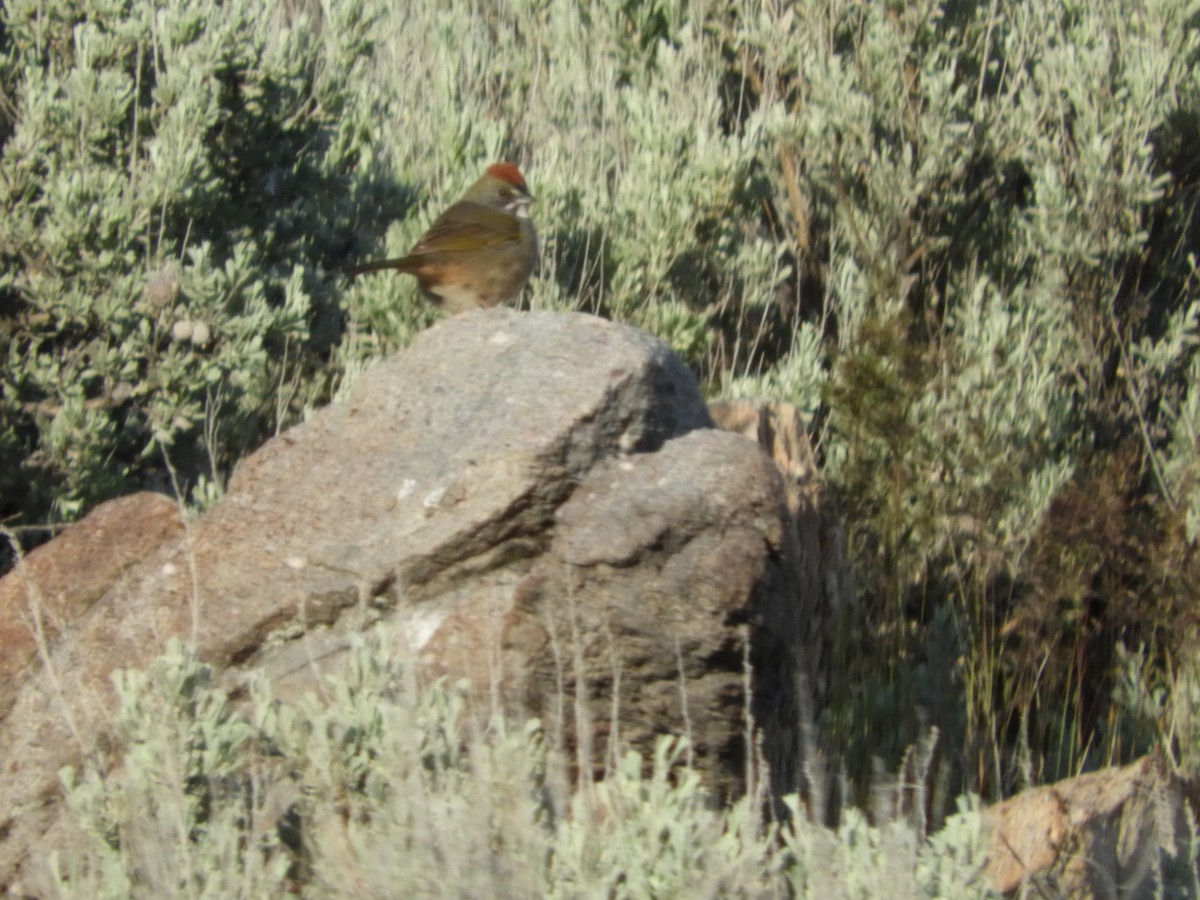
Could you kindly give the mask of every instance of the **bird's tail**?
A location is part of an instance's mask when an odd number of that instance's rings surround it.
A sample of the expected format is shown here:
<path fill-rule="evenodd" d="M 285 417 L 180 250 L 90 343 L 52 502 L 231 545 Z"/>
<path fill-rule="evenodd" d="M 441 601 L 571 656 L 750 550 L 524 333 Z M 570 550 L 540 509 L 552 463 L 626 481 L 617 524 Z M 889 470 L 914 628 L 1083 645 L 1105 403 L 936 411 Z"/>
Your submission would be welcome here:
<path fill-rule="evenodd" d="M 389 269 L 393 269 L 405 272 L 411 272 L 415 266 L 415 262 L 410 255 L 406 257 L 372 261 L 344 268 L 342 274 L 352 279 L 363 274 Z"/>

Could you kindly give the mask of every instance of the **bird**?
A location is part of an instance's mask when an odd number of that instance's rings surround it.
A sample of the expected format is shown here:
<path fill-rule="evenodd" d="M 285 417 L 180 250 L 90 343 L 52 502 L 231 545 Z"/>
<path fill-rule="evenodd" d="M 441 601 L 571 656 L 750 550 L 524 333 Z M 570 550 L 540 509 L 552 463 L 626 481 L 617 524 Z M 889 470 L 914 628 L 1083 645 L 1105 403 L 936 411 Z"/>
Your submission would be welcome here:
<path fill-rule="evenodd" d="M 538 253 L 537 234 L 528 209 L 535 202 L 518 167 L 510 162 L 499 162 L 489 166 L 484 173 L 457 201 L 440 214 L 405 257 L 372 261 L 343 269 L 348 278 L 383 270 L 395 270 L 415 276 L 422 294 L 436 305 L 453 314 L 510 302 L 518 297 L 531 276 Z"/>

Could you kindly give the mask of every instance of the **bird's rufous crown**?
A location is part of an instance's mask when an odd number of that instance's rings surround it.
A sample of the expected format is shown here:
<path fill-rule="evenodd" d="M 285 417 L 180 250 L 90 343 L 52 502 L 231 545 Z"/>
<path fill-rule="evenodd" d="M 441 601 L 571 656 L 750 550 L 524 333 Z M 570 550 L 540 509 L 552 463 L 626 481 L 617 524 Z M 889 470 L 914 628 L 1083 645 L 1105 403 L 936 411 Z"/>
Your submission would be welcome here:
<path fill-rule="evenodd" d="M 529 193 L 524 179 L 517 166 L 511 163 L 505 162 L 500 162 L 490 166 L 486 169 L 487 174 L 500 179 L 510 184 L 524 192 Z"/>

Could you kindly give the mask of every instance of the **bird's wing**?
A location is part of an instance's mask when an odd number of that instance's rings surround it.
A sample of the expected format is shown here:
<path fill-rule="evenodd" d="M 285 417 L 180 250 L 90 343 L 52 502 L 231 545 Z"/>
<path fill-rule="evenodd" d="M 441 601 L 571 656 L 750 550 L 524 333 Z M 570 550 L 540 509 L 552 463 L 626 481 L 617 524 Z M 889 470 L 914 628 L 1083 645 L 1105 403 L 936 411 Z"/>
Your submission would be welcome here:
<path fill-rule="evenodd" d="M 480 250 L 520 240 L 520 223 L 517 216 L 469 201 L 459 201 L 444 211 L 411 250 L 410 255 L 447 252 Z"/>

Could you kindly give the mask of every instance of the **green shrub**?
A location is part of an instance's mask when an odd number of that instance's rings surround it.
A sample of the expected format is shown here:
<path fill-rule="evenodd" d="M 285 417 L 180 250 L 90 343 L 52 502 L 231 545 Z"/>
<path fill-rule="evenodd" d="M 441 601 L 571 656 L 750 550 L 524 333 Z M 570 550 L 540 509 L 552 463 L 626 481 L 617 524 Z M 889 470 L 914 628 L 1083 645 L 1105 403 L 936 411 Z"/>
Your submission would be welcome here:
<path fill-rule="evenodd" d="M 72 518 L 97 501 L 139 486 L 161 484 L 164 454 L 184 473 L 186 489 L 202 474 L 219 479 L 235 459 L 296 417 L 306 402 L 322 395 L 320 361 L 340 335 L 334 298 L 315 261 L 344 239 L 352 169 L 363 151 L 340 79 L 361 69 L 370 21 L 359 4 L 339 5 L 340 17 L 321 28 L 302 14 L 290 19 L 267 4 L 117 3 L 80 5 L 13 2 L 4 6 L 5 78 L 12 91 L 0 160 L 0 304 L 5 362 L 0 421 L 0 516 Z"/>
<path fill-rule="evenodd" d="M 780 392 L 817 414 L 826 475 L 836 492 L 869 628 L 852 627 L 831 729 L 844 752 L 869 726 L 890 736 L 871 750 L 892 758 L 916 736 L 915 705 L 946 734 L 963 734 L 967 783 L 990 793 L 1010 790 L 1021 781 L 1013 750 L 1024 739 L 1040 781 L 1143 752 L 1154 742 L 1152 732 L 1118 746 L 1110 729 L 1116 638 L 1139 635 L 1161 667 L 1186 639 L 1185 613 L 1195 572 L 1193 488 L 1197 445 L 1189 439 L 1196 339 L 1195 260 L 1186 253 L 1196 203 L 1194 172 L 1197 30 L 1186 4 L 865 4 L 797 4 L 737 20 L 731 41 L 759 103 L 750 121 L 760 121 L 780 218 L 798 263 L 797 308 L 811 310 L 796 330 L 793 356 L 741 385 Z"/>

